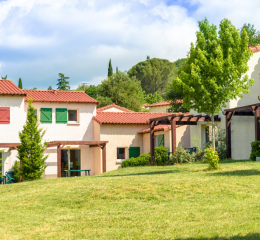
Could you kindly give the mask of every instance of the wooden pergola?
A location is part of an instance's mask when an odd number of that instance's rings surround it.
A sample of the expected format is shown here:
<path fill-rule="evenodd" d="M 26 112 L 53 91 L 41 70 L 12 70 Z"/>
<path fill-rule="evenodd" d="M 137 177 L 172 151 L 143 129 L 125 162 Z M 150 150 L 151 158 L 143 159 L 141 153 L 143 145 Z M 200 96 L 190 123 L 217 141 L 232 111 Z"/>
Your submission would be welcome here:
<path fill-rule="evenodd" d="M 226 109 L 222 112 L 226 117 L 226 142 L 227 154 L 227 158 L 231 158 L 231 121 L 233 116 L 254 116 L 255 118 L 255 140 L 258 141 L 260 140 L 260 103 L 256 103 L 258 104 L 254 104 L 240 107 L 230 109 Z"/>
<path fill-rule="evenodd" d="M 172 154 L 174 154 L 176 150 L 176 126 L 179 125 L 197 125 L 198 122 L 207 122 L 212 121 L 210 117 L 206 115 L 195 115 L 175 114 L 171 114 L 173 115 L 168 115 L 156 118 L 153 118 L 149 119 L 150 129 L 150 144 L 151 160 L 151 164 L 154 164 L 155 161 L 154 156 L 155 141 L 154 136 L 154 127 L 158 125 L 171 125 L 171 138 L 172 150 Z M 214 121 L 216 122 L 220 122 L 220 118 L 216 114 L 214 117 Z"/>
<path fill-rule="evenodd" d="M 46 148 L 57 147 L 57 177 L 61 177 L 61 150 L 67 145 L 88 145 L 90 148 L 95 147 L 100 147 L 102 150 L 102 158 L 103 172 L 106 172 L 106 143 L 107 145 L 108 141 L 51 141 L 50 143 L 49 141 L 46 147 Z M 21 143 L 0 143 L 0 148 L 9 148 L 11 152 L 11 150 L 16 150 L 19 145 L 21 145 Z M 20 167 L 22 163 L 20 161 Z M 21 182 L 21 177 L 20 180 Z"/>

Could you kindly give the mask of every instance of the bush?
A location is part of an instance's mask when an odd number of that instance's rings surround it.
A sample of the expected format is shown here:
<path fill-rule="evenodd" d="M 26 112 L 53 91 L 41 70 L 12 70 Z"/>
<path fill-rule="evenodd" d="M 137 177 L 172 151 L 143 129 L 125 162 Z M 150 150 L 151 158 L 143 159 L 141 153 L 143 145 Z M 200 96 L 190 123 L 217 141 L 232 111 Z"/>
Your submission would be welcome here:
<path fill-rule="evenodd" d="M 260 141 L 255 141 L 251 143 L 251 151 L 250 158 L 252 161 L 256 161 L 256 157 L 260 157 Z"/>
<path fill-rule="evenodd" d="M 176 150 L 175 154 L 170 156 L 169 164 L 176 164 L 191 163 L 195 161 L 195 153 L 190 154 L 189 151 L 181 147 L 178 147 Z"/>
<path fill-rule="evenodd" d="M 219 157 L 217 151 L 212 148 L 207 148 L 205 150 L 204 149 L 205 157 L 207 161 L 209 164 L 209 169 L 218 169 L 219 167 Z"/>
<path fill-rule="evenodd" d="M 155 165 L 159 166 L 164 165 L 166 165 L 168 161 L 168 151 L 167 147 L 159 146 L 160 147 L 155 147 Z M 150 156 L 150 153 L 149 154 Z"/>
<path fill-rule="evenodd" d="M 136 158 L 132 158 L 124 160 L 121 164 L 122 169 L 123 168 L 127 167 L 144 166 L 149 166 L 150 164 L 150 154 L 144 154 L 140 155 L 140 156 Z"/>
<path fill-rule="evenodd" d="M 20 162 L 19 161 L 15 161 L 13 168 L 14 173 L 13 177 L 16 181 L 17 182 L 21 181 L 20 180 Z"/>

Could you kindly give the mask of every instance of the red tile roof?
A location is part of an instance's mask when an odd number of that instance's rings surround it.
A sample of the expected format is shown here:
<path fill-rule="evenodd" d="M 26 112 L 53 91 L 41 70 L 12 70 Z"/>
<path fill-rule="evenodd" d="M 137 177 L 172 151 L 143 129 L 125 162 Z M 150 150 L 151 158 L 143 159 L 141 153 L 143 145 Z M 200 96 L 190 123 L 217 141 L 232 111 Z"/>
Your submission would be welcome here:
<path fill-rule="evenodd" d="M 93 119 L 94 120 L 100 124 L 148 124 L 149 119 L 152 118 L 160 117 L 170 115 L 174 114 L 172 113 L 161 113 L 155 112 L 157 113 L 138 112 L 134 112 L 130 113 L 126 112 L 97 112 L 97 116 L 94 116 Z M 180 114 L 184 114 L 182 113 L 177 113 Z"/>
<path fill-rule="evenodd" d="M 28 99 L 33 99 L 34 102 L 62 102 L 81 103 L 93 103 L 98 104 L 98 101 L 97 101 L 86 94 L 85 92 L 81 91 L 68 91 L 48 90 L 24 90 L 27 96 L 25 97 L 25 101 L 28 101 Z"/>
<path fill-rule="evenodd" d="M 24 91 L 17 86 L 10 80 L 0 80 L 0 95 L 19 95 L 24 96 L 26 95 Z"/>
<path fill-rule="evenodd" d="M 112 108 L 116 108 L 125 112 L 134 112 L 130 110 L 117 105 L 113 103 L 113 104 L 108 105 L 103 107 L 97 108 L 97 112 L 101 112 L 108 109 Z"/>
<path fill-rule="evenodd" d="M 248 48 L 252 50 L 250 51 L 254 53 L 255 52 L 256 52 L 260 51 L 260 46 L 259 45 L 257 46 L 251 47 L 253 46 L 249 45 Z"/>
<path fill-rule="evenodd" d="M 154 128 L 155 133 L 157 131 L 166 131 L 171 130 L 171 125 L 158 125 L 154 127 Z M 146 129 L 139 131 L 138 133 L 142 134 L 145 133 L 150 133 L 150 128 L 146 128 Z M 176 125 L 176 127 L 180 127 L 180 125 Z"/>
<path fill-rule="evenodd" d="M 148 105 L 149 104 L 145 105 L 146 108 L 149 107 L 166 106 L 171 104 L 171 101 L 163 101 L 161 102 L 160 102 Z M 176 103 L 182 103 L 183 101 L 181 98 L 180 100 L 176 100 Z"/>

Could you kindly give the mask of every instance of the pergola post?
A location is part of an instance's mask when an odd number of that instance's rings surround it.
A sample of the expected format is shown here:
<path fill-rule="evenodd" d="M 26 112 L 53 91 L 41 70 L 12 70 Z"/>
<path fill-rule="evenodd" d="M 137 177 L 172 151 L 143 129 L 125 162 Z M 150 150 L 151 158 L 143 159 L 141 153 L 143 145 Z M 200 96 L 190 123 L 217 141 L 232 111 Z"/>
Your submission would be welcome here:
<path fill-rule="evenodd" d="M 154 151 L 155 146 L 154 135 L 154 124 L 153 121 L 150 125 L 150 147 L 151 159 L 151 163 L 153 166 L 155 162 Z"/>
<path fill-rule="evenodd" d="M 102 161 L 103 173 L 106 172 L 106 145 L 104 145 L 102 149 Z"/>
<path fill-rule="evenodd" d="M 176 150 L 176 122 L 177 121 L 173 120 L 171 122 L 171 133 L 172 149 L 172 154 L 174 154 Z"/>
<path fill-rule="evenodd" d="M 62 149 L 61 145 L 58 145 L 57 148 L 57 177 L 61 177 L 61 149 Z"/>
<path fill-rule="evenodd" d="M 255 112 L 255 141 L 260 141 L 260 108 L 257 108 Z"/>
<path fill-rule="evenodd" d="M 226 156 L 227 154 L 227 158 L 231 158 L 231 113 L 227 113 L 229 114 L 226 114 L 226 147 L 227 151 Z"/>

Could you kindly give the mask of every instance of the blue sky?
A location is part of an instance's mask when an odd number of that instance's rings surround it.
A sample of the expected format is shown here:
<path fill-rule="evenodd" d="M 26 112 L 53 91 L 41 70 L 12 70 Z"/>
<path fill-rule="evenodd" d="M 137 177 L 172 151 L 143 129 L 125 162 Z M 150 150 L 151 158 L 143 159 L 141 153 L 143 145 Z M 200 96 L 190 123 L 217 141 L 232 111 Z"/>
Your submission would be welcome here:
<path fill-rule="evenodd" d="M 111 57 L 114 70 L 118 66 L 119 70 L 127 70 L 139 62 L 145 60 L 147 55 L 172 61 L 185 57 L 189 51 L 190 43 L 195 41 L 195 33 L 197 29 L 197 22 L 205 17 L 212 23 L 219 24 L 221 19 L 228 18 L 239 28 L 245 23 L 250 23 L 260 30 L 260 16 L 252 13 L 258 13 L 258 1 L 254 0 L 245 1 L 237 0 L 161 0 L 66 0 L 0 0 L 0 76 L 8 75 L 8 79 L 12 79 L 15 84 L 21 76 L 25 88 L 47 89 L 50 85 L 55 89 L 59 71 L 70 78 L 70 84 L 72 89 L 83 82 L 96 85 L 106 78 L 108 62 Z"/>

